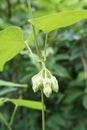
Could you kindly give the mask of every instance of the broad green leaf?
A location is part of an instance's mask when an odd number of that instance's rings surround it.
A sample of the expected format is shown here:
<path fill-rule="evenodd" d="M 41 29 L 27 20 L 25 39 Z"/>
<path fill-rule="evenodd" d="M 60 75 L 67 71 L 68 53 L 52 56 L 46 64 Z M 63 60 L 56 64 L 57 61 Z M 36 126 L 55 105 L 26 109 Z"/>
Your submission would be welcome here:
<path fill-rule="evenodd" d="M 0 86 L 13 87 L 28 87 L 27 84 L 19 84 L 7 81 L 1 80 L 0 81 Z"/>
<path fill-rule="evenodd" d="M 15 99 L 5 98 L 1 98 L 0 103 L 0 105 L 2 105 L 6 102 L 10 102 L 15 104 L 17 106 L 21 106 L 33 109 L 42 110 L 42 103 L 40 102 L 27 100 L 21 99 Z M 44 107 L 46 110 L 45 104 Z"/>
<path fill-rule="evenodd" d="M 59 28 L 68 26 L 73 24 L 83 19 L 86 19 L 87 17 L 87 10 L 80 10 L 76 11 L 69 11 L 57 13 L 41 17 L 29 20 L 32 24 L 36 26 L 36 28 L 37 28 L 44 31 L 45 33 L 49 33 L 51 31 Z"/>
<path fill-rule="evenodd" d="M 3 65 L 8 61 L 11 59 L 22 50 L 25 46 L 23 39 L 23 34 L 22 30 L 18 27 L 10 27 L 0 32 L 0 70 L 4 69 L 3 68 Z"/>
<path fill-rule="evenodd" d="M 60 0 L 54 0 L 56 1 L 52 0 L 50 1 L 54 4 L 55 3 L 56 4 L 58 4 L 62 1 Z"/>
<path fill-rule="evenodd" d="M 4 64 L 8 61 L 15 57 L 18 53 L 26 47 L 25 42 L 27 42 L 29 44 L 32 40 L 34 37 L 33 33 L 32 32 L 24 43 L 23 38 L 23 34 L 22 30 L 18 27 L 11 26 L 13 27 L 10 27 L 2 31 L 0 31 L 0 71 L 4 70 L 3 69 Z M 36 30 L 36 33 L 38 33 L 38 30 Z"/>

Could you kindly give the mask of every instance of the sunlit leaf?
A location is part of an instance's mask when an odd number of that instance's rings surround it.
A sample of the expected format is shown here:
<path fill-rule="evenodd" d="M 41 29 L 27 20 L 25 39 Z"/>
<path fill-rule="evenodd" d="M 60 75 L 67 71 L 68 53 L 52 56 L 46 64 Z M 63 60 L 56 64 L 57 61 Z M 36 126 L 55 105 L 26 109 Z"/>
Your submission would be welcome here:
<path fill-rule="evenodd" d="M 23 34 L 22 30 L 18 27 L 10 27 L 0 32 L 0 70 L 4 69 L 3 68 L 3 65 L 8 61 L 11 59 L 23 49 L 25 45 L 23 39 Z"/>
<path fill-rule="evenodd" d="M 2 31 L 0 31 L 0 71 L 4 70 L 3 69 L 4 64 L 8 61 L 15 57 L 18 53 L 26 47 L 25 43 L 26 41 L 28 45 L 32 40 L 34 37 L 33 33 L 30 34 L 26 40 L 25 42 L 23 39 L 23 33 L 21 29 L 22 28 L 11 26 L 13 27 L 10 27 Z M 38 32 L 36 29 L 36 33 Z"/>
<path fill-rule="evenodd" d="M 68 26 L 73 24 L 83 19 L 87 18 L 87 10 L 79 10 L 77 11 L 69 11 L 57 13 L 41 17 L 29 20 L 29 21 L 39 29 L 45 31 L 43 32 L 47 33 L 51 31 L 59 28 Z"/>
<path fill-rule="evenodd" d="M 1 98 L 0 103 L 0 105 L 2 105 L 6 102 L 10 102 L 15 104 L 16 106 L 20 106 L 29 108 L 33 109 L 42 110 L 42 103 L 40 102 L 27 100 L 21 99 L 15 99 L 5 98 Z M 46 110 L 45 104 L 44 107 Z"/>

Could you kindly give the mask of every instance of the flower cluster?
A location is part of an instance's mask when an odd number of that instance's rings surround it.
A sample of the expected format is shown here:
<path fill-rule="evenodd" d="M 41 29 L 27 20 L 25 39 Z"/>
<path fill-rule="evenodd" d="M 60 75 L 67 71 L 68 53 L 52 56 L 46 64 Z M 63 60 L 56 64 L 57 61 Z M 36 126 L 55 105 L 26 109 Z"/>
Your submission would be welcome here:
<path fill-rule="evenodd" d="M 32 81 L 33 87 L 34 92 L 38 92 L 36 91 L 43 89 L 43 91 L 46 96 L 46 97 L 50 97 L 50 96 L 52 93 L 52 91 L 57 92 L 58 92 L 59 87 L 58 86 L 58 81 L 57 80 L 51 73 L 47 68 L 43 68 L 39 73 L 32 77 Z"/>

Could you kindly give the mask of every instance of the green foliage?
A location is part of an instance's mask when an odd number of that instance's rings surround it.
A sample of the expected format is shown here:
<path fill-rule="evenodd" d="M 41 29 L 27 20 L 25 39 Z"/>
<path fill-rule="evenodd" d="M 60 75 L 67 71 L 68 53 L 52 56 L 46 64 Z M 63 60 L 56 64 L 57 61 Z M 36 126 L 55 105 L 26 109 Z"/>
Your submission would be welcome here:
<path fill-rule="evenodd" d="M 13 87 L 25 87 L 23 88 L 29 87 L 25 84 L 23 85 L 24 84 L 19 84 L 15 83 L 2 80 L 0 80 L 0 86 Z"/>
<path fill-rule="evenodd" d="M 35 17 L 39 16 L 37 17 L 42 16 L 48 14 L 49 14 L 61 11 L 66 11 L 75 10 L 79 10 L 86 6 L 87 6 L 87 2 L 84 0 L 79 0 L 81 1 L 75 0 L 72 1 L 68 0 L 36 0 L 38 1 L 33 1 L 34 6 L 35 6 L 40 9 L 36 10 L 35 9 L 34 15 Z M 49 9 L 48 7 L 49 4 Z"/>
<path fill-rule="evenodd" d="M 12 92 L 17 91 L 17 88 L 2 88 L 4 89 L 0 89 L 0 96 L 2 96 L 8 94 Z"/>
<path fill-rule="evenodd" d="M 87 94 L 83 96 L 83 105 L 85 108 L 86 110 L 87 108 Z"/>
<path fill-rule="evenodd" d="M 46 126 L 48 130 L 86 130 L 87 128 L 87 89 L 86 74 L 87 72 L 85 67 L 87 66 L 87 56 L 86 52 L 87 48 L 87 20 L 85 20 L 65 28 L 60 28 L 57 32 L 57 30 L 51 32 L 48 37 L 47 46 L 47 58 L 46 65 L 53 75 L 58 79 L 60 88 L 58 94 L 53 94 L 48 101 L 46 98 L 45 102 L 47 107 L 46 116 Z M 15 55 L 21 51 L 21 53 L 14 58 L 10 61 L 5 65 L 2 73 L 0 73 L 0 79 L 3 79 L 7 81 L 13 81 L 16 83 L 25 84 L 26 82 L 29 86 L 29 89 L 21 88 L 18 87 L 12 88 L 13 86 L 7 88 L 0 85 L 0 90 L 1 96 L 3 96 L 7 99 L 20 100 L 27 101 L 29 98 L 29 101 L 33 100 L 36 101 L 40 100 L 40 93 L 35 94 L 32 92 L 31 77 L 38 72 L 38 66 L 36 60 L 37 58 L 35 53 L 36 53 L 34 45 L 35 41 L 30 42 L 33 38 L 33 32 L 31 36 L 30 35 L 32 31 L 30 24 L 26 22 L 29 17 L 28 10 L 25 0 L 16 0 L 10 1 L 11 5 L 11 9 L 9 10 L 7 2 L 10 0 L 4 0 L 0 2 L 0 30 L 4 29 L 9 26 L 21 26 L 25 35 L 24 34 L 24 39 L 29 43 L 31 43 L 30 46 L 35 55 L 35 62 L 32 58 L 32 55 L 28 55 L 28 53 L 26 49 L 18 51 Z M 42 18 L 47 17 L 47 14 L 56 13 L 61 14 L 60 11 L 65 11 L 69 12 L 69 11 L 73 12 L 73 10 L 87 9 L 87 4 L 86 0 L 72 0 L 74 1 L 68 0 L 32 0 L 32 5 L 33 9 L 34 17 L 46 15 L 46 16 L 38 18 L 38 19 Z M 41 130 L 41 112 L 28 109 L 20 107 L 19 108 L 15 117 L 13 126 L 12 126 L 14 130 Z M 0 107 L 0 130 L 4 130 L 8 129 L 4 126 L 5 123 L 7 127 L 9 127 L 7 123 L 3 120 L 4 118 L 9 122 L 11 116 L 10 116 L 13 112 L 13 107 L 12 103 L 6 103 Z M 39 45 L 41 48 L 41 52 L 43 56 L 44 38 L 44 33 L 40 31 L 37 36 L 39 41 Z M 51 16 L 50 25 L 53 18 Z M 14 99 L 19 97 L 24 99 Z M 0 101 L 4 101 L 1 97 Z M 62 17 L 64 22 L 66 20 Z M 1 50 L 0 52 L 0 57 L 1 55 Z M 40 24 L 40 21 L 37 23 Z M 1 45 L 0 46 L 0 51 L 1 49 Z M 1 33 L 5 31 L 1 31 Z M 15 34 L 17 33 L 11 32 Z M 12 52 L 10 56 L 12 56 Z M 8 41 L 3 40 L 6 42 Z M 24 46 L 24 40 L 23 44 Z M 30 108 L 30 106 L 27 107 Z"/>
<path fill-rule="evenodd" d="M 29 100 L 27 101 L 27 100 L 23 100 L 23 99 L 9 99 L 9 98 L 2 98 L 0 99 L 0 105 L 3 105 L 5 102 L 11 102 L 15 104 L 16 106 L 23 106 L 24 107 L 40 110 L 42 109 L 42 103 L 41 102 L 36 102 L 36 101 L 29 101 Z M 44 106 L 45 107 L 45 106 Z M 46 108 L 45 109 L 46 109 Z"/>
<path fill-rule="evenodd" d="M 22 30 L 18 27 L 10 27 L 6 29 L 5 30 L 0 32 L 0 44 L 1 42 L 0 49 L 0 70 L 4 69 L 3 68 L 3 65 L 8 61 L 11 59 L 24 48 L 25 45 L 23 39 L 23 35 Z"/>
<path fill-rule="evenodd" d="M 81 121 L 72 129 L 75 130 L 86 130 L 86 128 L 84 122 L 81 122 Z"/>
<path fill-rule="evenodd" d="M 0 92 L 0 96 L 2 96 L 10 93 L 18 90 L 18 88 L 27 88 L 29 86 L 26 84 L 19 84 L 7 81 L 1 80 L 0 81 L 0 85 L 1 89 Z M 4 87 L 5 87 L 5 88 L 4 89 Z M 8 88 L 7 89 L 7 87 L 8 87 Z"/>
<path fill-rule="evenodd" d="M 73 24 L 83 19 L 87 18 L 87 10 L 81 10 L 79 11 L 74 11 L 64 12 L 52 14 L 47 16 L 42 16 L 44 17 L 37 18 L 33 20 L 29 20 L 32 24 L 36 26 L 36 28 L 43 30 L 45 33 L 49 33 L 51 31 L 61 27 L 65 27 Z"/>
<path fill-rule="evenodd" d="M 5 119 L 2 113 L 0 113 L 0 117 L 1 121 L 3 121 L 6 126 L 9 130 L 13 130 L 11 128 Z"/>

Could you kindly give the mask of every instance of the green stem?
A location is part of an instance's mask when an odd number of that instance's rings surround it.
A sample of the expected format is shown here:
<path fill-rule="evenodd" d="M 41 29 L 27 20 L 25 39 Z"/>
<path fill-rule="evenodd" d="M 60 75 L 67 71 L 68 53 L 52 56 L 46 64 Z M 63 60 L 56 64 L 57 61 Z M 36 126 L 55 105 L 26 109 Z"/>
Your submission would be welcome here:
<path fill-rule="evenodd" d="M 30 47 L 29 46 L 25 40 L 25 44 L 27 48 L 29 53 L 32 55 L 33 55 L 33 53 Z"/>
<path fill-rule="evenodd" d="M 41 59 L 41 55 L 38 42 L 37 38 L 36 33 L 35 27 L 32 25 L 33 32 L 35 39 L 36 50 L 39 58 Z M 32 11 L 31 4 L 31 0 L 27 0 L 29 11 L 31 20 L 32 19 L 33 19 Z"/>
<path fill-rule="evenodd" d="M 45 118 L 44 105 L 44 100 L 43 89 L 42 88 L 41 93 L 42 107 L 42 130 L 45 130 Z M 37 38 L 36 33 L 35 27 L 32 25 L 33 32 L 35 39 L 36 50 L 39 58 L 41 61 L 41 55 L 38 42 Z M 27 0 L 29 10 L 30 14 L 30 18 L 33 19 L 32 11 L 31 4 L 31 0 Z M 46 37 L 46 39 L 47 39 L 47 38 Z"/>
<path fill-rule="evenodd" d="M 6 120 L 2 114 L 1 112 L 0 114 L 0 118 L 8 129 L 8 130 L 12 130 L 12 129 L 9 124 Z"/>
<path fill-rule="evenodd" d="M 41 89 L 41 94 L 42 106 L 42 130 L 45 130 L 45 116 L 44 103 L 44 98 L 43 89 Z"/>
<path fill-rule="evenodd" d="M 41 55 L 38 42 L 35 29 L 33 25 L 32 26 L 35 39 L 35 44 L 36 42 L 35 46 L 36 44 L 36 50 L 39 58 L 41 59 Z"/>
<path fill-rule="evenodd" d="M 13 123 L 14 117 L 17 110 L 17 106 L 16 105 L 13 111 L 11 119 L 9 125 L 10 123 L 10 127 Z"/>
<path fill-rule="evenodd" d="M 46 54 L 47 42 L 48 34 L 46 34 L 45 42 L 44 49 L 44 61 L 46 61 Z"/>

